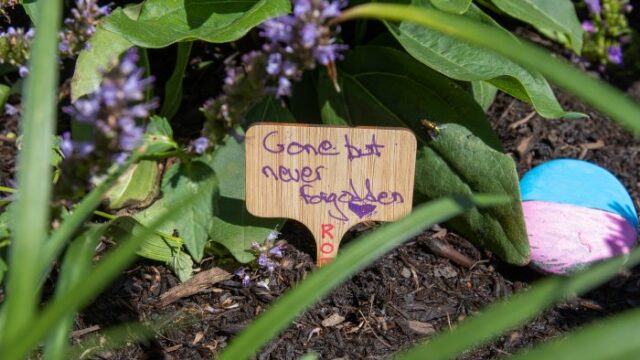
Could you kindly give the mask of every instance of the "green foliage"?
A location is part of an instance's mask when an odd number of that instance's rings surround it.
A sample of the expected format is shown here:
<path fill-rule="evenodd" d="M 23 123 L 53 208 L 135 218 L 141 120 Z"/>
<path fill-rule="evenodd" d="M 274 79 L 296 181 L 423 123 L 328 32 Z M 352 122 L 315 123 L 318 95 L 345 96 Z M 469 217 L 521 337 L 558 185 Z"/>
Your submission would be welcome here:
<path fill-rule="evenodd" d="M 585 74 L 563 61 L 557 59 L 541 49 L 522 40 L 519 41 L 512 36 L 485 24 L 479 23 L 468 18 L 452 15 L 435 10 L 421 7 L 386 4 L 366 4 L 350 9 L 341 16 L 340 21 L 344 21 L 361 18 L 375 18 L 381 20 L 411 22 L 437 31 L 457 39 L 462 40 L 490 50 L 530 68 L 538 71 L 553 81 L 559 86 L 569 91 L 609 116 L 634 133 L 640 133 L 640 106 L 616 89 Z M 475 59 L 475 54 L 470 52 L 469 57 Z"/>
<path fill-rule="evenodd" d="M 579 21 L 573 4 L 571 0 L 521 0 L 517 1 L 509 0 L 491 0 L 499 9 L 512 16 L 528 23 L 545 32 L 551 32 L 557 34 L 555 38 L 566 38 L 568 43 L 573 51 L 577 54 L 581 54 L 584 32 Z"/>
<path fill-rule="evenodd" d="M 174 0 L 147 0 L 143 3 L 139 18 L 134 20 L 127 16 L 122 9 L 115 10 L 107 19 L 104 25 L 106 29 L 120 35 L 136 45 L 149 48 L 157 48 L 164 47 L 176 42 L 199 40 L 216 43 L 229 42 L 237 39 L 245 34 L 252 28 L 267 19 L 290 11 L 290 2 L 286 0 L 255 0 L 232 2 L 225 0 L 194 1 Z"/>
<path fill-rule="evenodd" d="M 517 98 L 532 104 L 540 115 L 548 118 L 575 117 L 576 114 L 565 112 L 559 104 L 550 86 L 541 74 L 527 69 L 508 59 L 495 53 L 427 27 L 421 26 L 411 21 L 403 21 L 399 23 L 385 22 L 386 26 L 407 52 L 421 62 L 443 74 L 456 80 L 471 81 L 486 81 L 503 91 Z M 503 36 L 515 39 L 508 31 L 504 29 L 475 5 L 472 5 L 464 15 L 467 19 L 493 28 L 495 32 L 500 32 Z M 397 0 L 402 3 L 409 3 L 417 8 L 431 9 L 430 0 Z"/>
<path fill-rule="evenodd" d="M 131 167 L 106 194 L 107 208 L 112 210 L 132 206 L 138 206 L 142 207 L 149 204 L 157 196 L 160 171 L 159 173 L 158 165 L 155 161 L 143 160 Z"/>
<path fill-rule="evenodd" d="M 4 109 L 4 107 L 11 93 L 11 87 L 8 86 L 3 84 L 0 84 L 0 109 Z"/>
<path fill-rule="evenodd" d="M 214 215 L 214 204 L 217 204 L 219 182 L 211 166 L 200 159 L 187 163 L 176 163 L 168 168 L 162 180 L 161 191 L 164 196 L 148 208 L 134 215 L 135 219 L 146 226 L 157 220 L 158 215 L 171 210 L 180 200 L 194 195 L 197 198 L 180 212 L 176 212 L 157 229 L 170 235 L 176 232 L 178 236 L 182 238 L 188 251 L 195 260 L 199 262 L 204 254 L 204 247 L 208 239 L 209 224 Z"/>
<path fill-rule="evenodd" d="M 193 44 L 192 42 L 179 42 L 177 49 L 177 58 L 174 70 L 165 87 L 164 99 L 160 113 L 163 116 L 167 118 L 172 118 L 178 110 L 181 102 L 183 93 L 182 88 L 182 82 Z"/>
<path fill-rule="evenodd" d="M 103 72 L 110 70 L 116 63 L 117 58 L 134 45 L 118 34 L 105 30 L 101 27 L 99 27 L 90 39 L 89 44 L 90 48 L 81 52 L 77 60 L 73 77 L 71 83 L 71 97 L 73 101 L 96 90 L 100 86 Z"/>
<path fill-rule="evenodd" d="M 191 277 L 193 270 L 193 262 L 190 256 L 182 251 L 183 242 L 181 239 L 158 232 L 152 232 L 139 223 L 134 218 L 125 216 L 113 220 L 109 225 L 107 235 L 118 242 L 131 236 L 137 236 L 144 237 L 145 241 L 141 245 L 137 253 L 140 256 L 165 263 L 173 270 L 181 281 L 186 281 Z"/>
<path fill-rule="evenodd" d="M 22 121 L 23 130 L 22 149 L 18 156 L 18 171 L 17 175 L 19 196 L 15 204 L 13 216 L 13 241 L 10 248 L 8 278 L 6 288 L 6 298 L 3 304 L 0 322 L 0 348 L 5 348 L 13 343 L 8 341 L 30 327 L 36 312 L 39 296 L 39 280 L 42 264 L 33 258 L 38 259 L 39 252 L 46 240 L 49 226 L 49 202 L 52 185 L 47 179 L 51 179 L 52 170 L 49 161 L 57 115 L 56 99 L 58 82 L 57 61 L 58 30 L 60 23 L 62 5 L 60 0 L 50 0 L 38 2 L 38 13 L 47 14 L 39 19 L 38 30 L 33 43 L 30 64 L 30 71 L 23 90 L 24 111 Z"/>
<path fill-rule="evenodd" d="M 456 14 L 464 14 L 469 8 L 471 6 L 472 0 L 431 0 L 431 4 L 440 10 Z"/>
<path fill-rule="evenodd" d="M 440 130 L 440 134 L 432 141 L 418 150 L 416 169 L 416 192 L 429 200 L 444 196 L 479 193 L 504 194 L 515 200 L 510 204 L 488 209 L 473 209 L 461 216 L 451 220 L 449 224 L 453 229 L 481 247 L 492 251 L 506 262 L 518 265 L 526 265 L 529 261 L 529 246 L 520 199 L 519 179 L 513 159 L 508 155 L 492 149 L 467 129 L 456 124 L 451 124 Z"/>
<path fill-rule="evenodd" d="M 209 235 L 211 240 L 224 245 L 239 262 L 248 262 L 254 259 L 254 255 L 250 251 L 252 242 L 263 243 L 268 234 L 277 227 L 282 220 L 258 218 L 248 213 L 245 202 L 245 149 L 243 144 L 239 144 L 232 138 L 228 136 L 224 146 L 218 149 L 214 154 L 205 156 L 219 180 L 219 190 L 216 207 L 215 216 L 210 219 Z M 268 113 L 264 113 L 266 117 Z"/>
<path fill-rule="evenodd" d="M 173 131 L 167 119 L 159 116 L 153 116 L 149 119 L 149 123 L 143 138 L 145 153 L 147 155 L 161 155 L 179 148 L 179 146 L 173 138 Z"/>
<path fill-rule="evenodd" d="M 486 112 L 492 104 L 494 100 L 498 90 L 496 87 L 485 81 L 473 81 L 469 83 L 471 83 L 472 93 L 476 101 L 482 108 Z"/>

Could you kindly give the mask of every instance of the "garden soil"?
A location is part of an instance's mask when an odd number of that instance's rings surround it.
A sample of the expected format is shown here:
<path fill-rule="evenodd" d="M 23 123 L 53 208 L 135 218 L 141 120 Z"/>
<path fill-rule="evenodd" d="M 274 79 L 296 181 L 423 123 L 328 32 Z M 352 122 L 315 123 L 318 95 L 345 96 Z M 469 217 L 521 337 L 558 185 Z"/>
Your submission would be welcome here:
<path fill-rule="evenodd" d="M 440 226 L 426 231 L 377 261 L 336 289 L 300 317 L 279 336 L 260 351 L 256 359 L 296 359 L 309 352 L 317 353 L 320 359 L 375 359 L 388 357 L 436 334 L 453 328 L 488 305 L 522 291 L 544 276 L 530 269 L 508 266 L 487 252 L 479 250 L 465 239 Z M 167 306 L 160 296 L 180 283 L 166 267 L 150 262 L 140 262 L 119 279 L 75 320 L 74 342 L 89 336 L 96 330 L 129 321 L 157 321 L 172 313 L 173 324 L 149 341 L 130 344 L 118 350 L 104 350 L 97 355 L 103 359 L 209 359 L 225 349 L 228 343 L 283 293 L 314 271 L 314 244 L 307 230 L 297 223 L 287 223 L 280 238 L 287 242 L 285 256 L 267 288 L 256 285 L 245 288 L 234 277 L 206 287 L 202 293 L 178 299 Z M 564 108 L 587 113 L 589 118 L 578 120 L 547 120 L 536 115 L 531 106 L 500 94 L 489 112 L 494 127 L 517 164 L 519 174 L 544 161 L 557 158 L 579 158 L 599 164 L 616 174 L 631 193 L 636 205 L 640 205 L 639 191 L 640 143 L 616 125 L 568 96 L 560 95 Z M 550 309 L 521 328 L 511 330 L 491 343 L 463 354 L 459 359 L 492 359 L 501 358 L 554 338 L 599 319 L 640 305 L 640 268 L 624 271 L 606 284 L 584 295 Z M 345 242 L 372 229 L 366 226 L 356 226 Z M 629 89 L 640 97 L 640 82 Z M 188 320 L 182 322 L 175 320 L 176 312 Z M 204 261 L 202 272 L 211 266 L 211 261 Z"/>

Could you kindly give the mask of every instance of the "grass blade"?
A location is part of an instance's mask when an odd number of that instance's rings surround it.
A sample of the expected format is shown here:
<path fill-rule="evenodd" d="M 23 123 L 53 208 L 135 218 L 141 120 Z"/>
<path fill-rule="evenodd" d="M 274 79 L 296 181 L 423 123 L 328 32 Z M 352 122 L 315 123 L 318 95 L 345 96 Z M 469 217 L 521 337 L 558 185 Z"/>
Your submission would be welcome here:
<path fill-rule="evenodd" d="M 636 309 L 590 325 L 567 336 L 541 345 L 525 353 L 516 354 L 510 360 L 560 359 L 567 360 L 599 360 L 622 359 L 637 359 L 640 348 L 640 344 L 637 340 L 637 335 L 640 331 L 640 310 Z"/>
<path fill-rule="evenodd" d="M 546 51 L 523 40 L 519 40 L 508 34 L 503 33 L 491 27 L 457 15 L 450 14 L 433 9 L 427 9 L 415 6 L 384 4 L 365 4 L 348 9 L 335 22 L 341 22 L 354 19 L 369 18 L 396 21 L 410 21 L 433 29 L 442 33 L 492 50 L 512 60 L 541 73 L 554 83 L 579 97 L 603 113 L 610 116 L 626 128 L 636 134 L 640 133 L 640 106 L 621 92 L 604 82 L 596 80 L 570 65 L 566 61 L 562 61 L 552 56 Z"/>
<path fill-rule="evenodd" d="M 330 264 L 318 270 L 282 297 L 266 312 L 262 315 L 237 338 L 230 345 L 219 359 L 231 360 L 248 359 L 271 339 L 279 333 L 304 310 L 352 275 L 406 240 L 415 235 L 425 228 L 460 214 L 474 206 L 490 206 L 504 204 L 508 198 L 497 196 L 476 196 L 473 201 L 466 198 L 445 198 L 430 202 L 413 210 L 412 214 L 397 222 L 385 225 L 378 230 L 355 241 L 349 246 Z"/>
<path fill-rule="evenodd" d="M 120 242 L 117 247 L 107 255 L 79 282 L 63 295 L 57 297 L 42 310 L 36 319 L 32 321 L 28 329 L 24 329 L 11 338 L 6 338 L 6 344 L 12 345 L 0 347 L 0 359 L 5 360 L 21 359 L 41 341 L 61 319 L 75 313 L 82 307 L 86 305 L 103 290 L 129 265 L 135 260 L 137 251 L 148 236 L 153 236 L 153 231 L 161 224 L 168 220 L 198 197 L 194 195 L 186 198 L 167 211 L 158 216 L 149 227 L 144 227 L 139 235 L 131 237 Z"/>
<path fill-rule="evenodd" d="M 62 264 L 55 291 L 55 297 L 58 298 L 64 297 L 66 292 L 81 280 L 87 272 L 91 270 L 93 257 L 95 253 L 95 249 L 102 235 L 107 229 L 108 224 L 92 225 L 76 238 L 70 245 L 67 250 Z M 59 321 L 56 327 L 48 338 L 45 347 L 45 351 L 44 358 L 48 360 L 62 360 L 66 358 L 67 352 L 69 345 L 69 338 L 72 328 L 75 314 L 71 312 L 68 316 Z"/>
<path fill-rule="evenodd" d="M 38 1 L 38 12 L 41 14 L 29 62 L 30 73 L 27 77 L 23 91 L 24 111 L 22 122 L 22 149 L 18 156 L 18 197 L 15 205 L 13 237 L 9 258 L 10 261 L 6 301 L 3 308 L 2 340 L 7 339 L 27 328 L 33 320 L 39 298 L 38 293 L 40 270 L 42 266 L 39 262 L 39 252 L 46 239 L 49 227 L 49 205 L 52 183 L 52 171 L 49 159 L 53 142 L 57 116 L 57 101 L 58 69 L 57 57 L 58 45 L 58 29 L 60 24 L 62 5 L 60 0 Z M 8 346 L 3 340 L 0 346 Z"/>
<path fill-rule="evenodd" d="M 628 257 L 620 257 L 598 264 L 587 270 L 569 278 L 556 277 L 547 279 L 540 282 L 527 291 L 516 295 L 507 300 L 493 305 L 478 315 L 467 319 L 458 325 L 453 331 L 444 333 L 430 340 L 415 347 L 397 358 L 399 360 L 413 360 L 423 359 L 428 356 L 429 360 L 450 359 L 467 350 L 493 339 L 508 330 L 523 324 L 554 304 L 577 294 L 583 293 L 603 283 L 618 273 L 619 269 L 626 264 L 629 268 L 640 262 L 640 248 L 636 248 Z"/>

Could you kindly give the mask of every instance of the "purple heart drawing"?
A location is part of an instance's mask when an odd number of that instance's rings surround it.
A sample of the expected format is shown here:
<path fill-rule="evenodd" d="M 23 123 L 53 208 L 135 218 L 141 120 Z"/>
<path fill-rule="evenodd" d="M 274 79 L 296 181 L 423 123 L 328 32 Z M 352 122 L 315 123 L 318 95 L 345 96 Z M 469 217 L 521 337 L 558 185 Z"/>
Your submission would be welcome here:
<path fill-rule="evenodd" d="M 376 205 L 368 204 L 357 204 L 353 202 L 349 202 L 348 207 L 348 208 L 360 218 L 362 218 L 368 215 L 369 215 L 375 210 L 377 206 Z"/>

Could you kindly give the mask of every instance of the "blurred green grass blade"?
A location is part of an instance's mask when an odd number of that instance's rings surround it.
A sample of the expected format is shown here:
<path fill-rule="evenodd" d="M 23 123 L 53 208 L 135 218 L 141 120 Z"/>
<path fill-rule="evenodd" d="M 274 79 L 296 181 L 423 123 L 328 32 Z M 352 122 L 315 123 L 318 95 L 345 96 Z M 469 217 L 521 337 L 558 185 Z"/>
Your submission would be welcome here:
<path fill-rule="evenodd" d="M 640 133 L 640 106 L 621 92 L 606 83 L 597 80 L 583 73 L 566 62 L 553 57 L 546 51 L 523 40 L 518 40 L 493 28 L 465 18 L 433 9 L 426 9 L 419 7 L 402 5 L 382 4 L 365 4 L 351 8 L 335 21 L 341 22 L 354 19 L 367 18 L 396 21 L 410 21 L 433 29 L 442 33 L 492 50 L 531 69 L 538 71 L 559 86 L 579 97 L 603 113 L 611 117 L 636 134 Z"/>
<path fill-rule="evenodd" d="M 38 10 L 41 14 L 31 53 L 29 64 L 30 72 L 26 79 L 23 92 L 22 149 L 18 155 L 18 197 L 15 205 L 13 239 L 10 249 L 8 282 L 6 292 L 7 296 L 3 308 L 2 339 L 7 339 L 29 327 L 34 316 L 39 299 L 39 277 L 42 264 L 38 261 L 40 250 L 46 239 L 49 227 L 49 202 L 52 188 L 50 158 L 57 118 L 58 52 L 58 30 L 60 23 L 62 5 L 60 0 L 38 1 Z M 8 346 L 3 340 L 1 346 Z"/>
<path fill-rule="evenodd" d="M 62 296 L 51 301 L 29 325 L 28 329 L 24 329 L 12 337 L 5 337 L 7 343 L 12 345 L 0 347 L 0 359 L 5 360 L 21 359 L 41 341 L 61 319 L 71 314 L 75 314 L 80 308 L 88 304 L 108 286 L 128 266 L 135 260 L 137 251 L 142 243 L 146 240 L 146 236 L 152 236 L 159 225 L 167 221 L 178 212 L 182 211 L 186 206 L 195 200 L 198 196 L 192 195 L 174 204 L 170 211 L 166 211 L 160 215 L 147 227 L 139 235 L 131 237 L 120 242 L 117 247 L 108 254 L 79 282 Z"/>
<path fill-rule="evenodd" d="M 622 359 L 639 359 L 640 343 L 637 336 L 640 332 L 640 310 L 635 309 L 595 323 L 566 336 L 540 345 L 524 353 L 519 353 L 509 358 L 513 360 L 560 359 L 567 360 L 599 360 Z"/>
<path fill-rule="evenodd" d="M 55 289 L 55 298 L 59 299 L 64 297 L 67 291 L 80 281 L 91 269 L 96 247 L 102 235 L 107 230 L 107 224 L 101 224 L 99 225 L 93 225 L 81 233 L 70 245 L 65 254 L 60 273 Z M 66 358 L 69 345 L 69 339 L 73 324 L 75 313 L 70 313 L 64 318 L 60 320 L 49 336 L 45 345 L 44 360 L 62 360 Z"/>
<path fill-rule="evenodd" d="M 508 203 L 508 198 L 501 196 L 478 195 L 472 200 L 464 197 L 439 199 L 413 209 L 412 214 L 394 223 L 385 225 L 378 230 L 355 241 L 349 246 L 341 251 L 340 255 L 331 263 L 315 272 L 282 297 L 266 312 L 261 315 L 256 321 L 240 334 L 221 355 L 220 360 L 238 360 L 250 358 L 264 345 L 288 326 L 298 315 L 352 275 L 414 235 L 434 224 L 442 222 L 462 213 L 474 206 L 490 206 Z"/>
<path fill-rule="evenodd" d="M 618 273 L 619 269 L 623 266 L 632 267 L 640 262 L 640 248 L 636 248 L 628 257 L 620 257 L 595 265 L 589 269 L 569 278 L 554 277 L 541 281 L 528 290 L 515 295 L 505 301 L 492 305 L 477 315 L 467 319 L 458 325 L 453 331 L 444 333 L 411 349 L 396 359 L 400 360 L 424 359 L 427 355 L 430 360 L 449 359 L 480 344 L 487 342 L 508 330 L 518 326 L 531 319 L 555 303 L 585 292 L 603 283 Z"/>
<path fill-rule="evenodd" d="M 0 84 L 0 111 L 4 112 L 4 109 L 5 105 L 9 98 L 11 91 L 11 87 L 8 86 L 4 84 Z"/>
<path fill-rule="evenodd" d="M 42 264 L 45 264 L 40 275 L 42 282 L 47 275 L 53 262 L 62 250 L 67 242 L 82 225 L 87 218 L 92 214 L 93 210 L 99 206 L 105 194 L 120 176 L 125 173 L 128 168 L 139 159 L 142 153 L 136 150 L 123 165 L 119 167 L 97 186 L 73 209 L 73 213 L 64 220 L 56 230 L 52 232 L 49 239 L 44 245 L 41 257 Z"/>
<path fill-rule="evenodd" d="M 191 51 L 193 42 L 179 42 L 177 49 L 177 57 L 175 67 L 173 72 L 166 84 L 163 104 L 159 114 L 167 119 L 171 119 L 179 109 L 182 98 L 183 91 L 182 86 L 183 79 Z"/>

